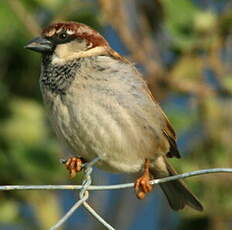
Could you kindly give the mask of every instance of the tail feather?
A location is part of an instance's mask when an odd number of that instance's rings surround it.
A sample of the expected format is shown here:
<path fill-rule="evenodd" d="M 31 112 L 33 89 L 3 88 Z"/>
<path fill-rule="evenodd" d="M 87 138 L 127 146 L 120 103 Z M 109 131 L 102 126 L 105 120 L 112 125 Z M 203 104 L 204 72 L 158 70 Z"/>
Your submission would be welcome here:
<path fill-rule="evenodd" d="M 165 194 L 172 209 L 176 210 L 180 210 L 182 209 L 187 205 L 194 209 L 199 211 L 203 211 L 203 207 L 200 202 L 196 197 L 196 196 L 192 194 L 182 181 L 177 180 L 179 181 L 175 181 L 167 182 L 159 185 Z"/>
<path fill-rule="evenodd" d="M 176 181 L 164 182 L 166 183 L 161 183 L 160 186 L 166 196 L 170 206 L 173 210 L 180 210 L 184 208 L 187 205 L 194 209 L 199 211 L 203 211 L 203 207 L 202 205 L 196 196 L 192 194 L 192 193 L 187 187 L 183 181 L 184 180 L 174 180 Z M 178 174 L 176 172 L 166 160 L 167 159 L 164 159 L 169 175 L 170 176 Z M 156 172 L 154 176 L 157 176 L 157 170 Z"/>

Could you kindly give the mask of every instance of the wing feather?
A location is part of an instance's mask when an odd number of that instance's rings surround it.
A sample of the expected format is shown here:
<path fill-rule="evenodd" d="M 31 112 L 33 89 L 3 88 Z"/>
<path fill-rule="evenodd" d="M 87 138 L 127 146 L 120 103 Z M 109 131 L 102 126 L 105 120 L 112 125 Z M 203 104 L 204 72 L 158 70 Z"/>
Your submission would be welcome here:
<path fill-rule="evenodd" d="M 170 147 L 169 152 L 166 153 L 167 157 L 173 157 L 180 158 L 181 156 L 176 143 L 176 135 L 174 130 L 170 122 L 160 106 L 156 101 L 148 87 L 146 83 L 142 77 L 140 72 L 137 70 L 135 66 L 130 63 L 130 61 L 124 57 L 123 57 L 115 51 L 113 49 L 109 49 L 108 51 L 108 55 L 119 61 L 123 63 L 131 64 L 130 66 L 130 69 L 132 66 L 132 71 L 137 73 L 137 77 L 139 77 L 141 83 L 142 80 L 144 82 L 143 87 L 142 85 L 144 91 L 144 95 L 148 96 L 155 105 L 156 109 L 157 109 L 160 116 L 160 121 L 162 121 L 162 125 L 160 125 L 164 128 L 162 130 L 164 137 L 168 140 Z"/>

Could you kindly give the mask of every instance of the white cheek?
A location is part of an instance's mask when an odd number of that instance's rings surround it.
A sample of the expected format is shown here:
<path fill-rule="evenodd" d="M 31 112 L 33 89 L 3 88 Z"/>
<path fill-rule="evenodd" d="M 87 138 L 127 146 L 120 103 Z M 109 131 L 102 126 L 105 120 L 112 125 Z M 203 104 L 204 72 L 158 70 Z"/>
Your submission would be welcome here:
<path fill-rule="evenodd" d="M 52 63 L 55 64 L 63 64 L 67 56 L 71 55 L 70 54 L 67 46 L 65 44 L 61 45 L 63 44 L 59 45 L 58 45 L 54 51 L 54 53 L 52 57 Z"/>
<path fill-rule="evenodd" d="M 84 57 L 88 57 L 100 55 L 107 53 L 107 47 L 103 47 L 99 46 L 100 47 L 91 48 L 88 50 L 83 50 L 77 49 L 77 46 L 74 47 L 76 48 L 75 50 L 73 46 L 71 52 L 70 50 L 70 46 L 68 46 L 58 45 L 60 46 L 56 48 L 52 57 L 52 64 L 57 64 L 61 65 L 69 61 L 80 58 Z M 81 48 L 83 49 L 83 47 Z"/>
<path fill-rule="evenodd" d="M 52 57 L 52 64 L 64 64 L 64 59 L 58 56 L 54 53 Z"/>

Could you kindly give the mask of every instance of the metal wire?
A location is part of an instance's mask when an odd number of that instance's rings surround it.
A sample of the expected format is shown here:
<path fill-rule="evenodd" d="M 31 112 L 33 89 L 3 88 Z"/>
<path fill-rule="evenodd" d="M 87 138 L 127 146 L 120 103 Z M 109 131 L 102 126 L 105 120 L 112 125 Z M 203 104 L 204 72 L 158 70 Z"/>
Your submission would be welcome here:
<path fill-rule="evenodd" d="M 133 187 L 135 183 L 130 183 L 113 185 L 109 185 L 95 186 L 91 185 L 92 181 L 91 175 L 93 170 L 92 166 L 100 159 L 97 158 L 85 165 L 85 177 L 83 181 L 82 185 L 6 185 L 0 186 L 0 191 L 23 190 L 80 190 L 79 199 L 71 208 L 54 226 L 49 229 L 51 230 L 55 230 L 66 222 L 69 218 L 81 205 L 92 215 L 108 230 L 116 230 L 102 218 L 86 201 L 88 200 L 89 196 L 89 190 L 111 190 L 129 188 Z M 191 177 L 204 174 L 215 173 L 232 173 L 232 168 L 215 168 L 213 169 L 207 169 L 189 172 L 173 176 L 152 180 L 150 184 L 157 184 L 184 178 Z"/>
<path fill-rule="evenodd" d="M 4 185 L 0 186 L 0 191 L 4 191 L 23 190 L 78 190 L 82 189 L 83 185 Z M 151 184 L 157 184 L 176 180 L 178 179 L 182 179 L 199 175 L 215 173 L 232 173 L 232 168 L 216 168 L 212 169 L 206 169 L 189 172 L 173 176 L 167 177 L 164 178 L 151 180 Z M 98 186 L 91 185 L 88 187 L 88 191 L 92 190 L 96 191 L 111 190 L 130 188 L 134 186 L 134 183 L 123 183 L 125 184 L 107 185 L 96 185 Z"/>
<path fill-rule="evenodd" d="M 81 199 L 73 205 L 71 209 L 59 220 L 54 226 L 49 229 L 51 230 L 55 230 L 63 224 L 64 224 L 67 219 L 69 219 L 69 218 L 76 210 L 77 209 L 86 201 L 84 200 L 87 200 L 89 196 L 88 191 L 87 190 L 85 194 L 82 198 L 83 199 Z"/>
<path fill-rule="evenodd" d="M 85 172 L 85 178 L 82 184 L 83 187 L 82 188 L 79 195 L 80 196 L 80 200 L 84 200 L 82 199 L 84 198 L 86 193 L 88 193 L 88 191 L 87 191 L 92 182 L 91 174 L 93 170 L 92 166 L 99 160 L 99 158 L 95 158 L 95 159 L 86 165 Z M 104 226 L 108 229 L 111 230 L 115 230 L 112 226 L 105 221 L 86 201 L 84 203 L 83 201 L 83 206 Z"/>
<path fill-rule="evenodd" d="M 84 166 L 85 168 L 84 173 L 85 177 L 82 183 L 81 189 L 79 195 L 79 201 L 75 203 L 69 211 L 52 227 L 51 226 L 50 230 L 55 230 L 59 227 L 64 224 L 67 219 L 82 205 L 88 211 L 104 226 L 106 227 L 106 229 L 112 230 L 116 230 L 102 218 L 86 201 L 89 197 L 89 194 L 88 189 L 92 182 L 91 174 L 93 170 L 92 166 L 100 159 L 97 157 L 92 161 Z"/>

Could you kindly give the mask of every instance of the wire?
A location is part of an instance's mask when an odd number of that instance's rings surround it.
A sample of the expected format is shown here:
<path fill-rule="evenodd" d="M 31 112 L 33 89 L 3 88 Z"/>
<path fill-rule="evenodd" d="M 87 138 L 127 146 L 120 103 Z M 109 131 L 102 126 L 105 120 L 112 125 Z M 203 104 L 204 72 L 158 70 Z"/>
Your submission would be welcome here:
<path fill-rule="evenodd" d="M 73 213 L 81 206 L 82 206 L 102 224 L 106 229 L 111 230 L 116 230 L 108 223 L 88 204 L 87 201 L 89 197 L 89 191 L 93 190 L 97 191 L 122 189 L 134 187 L 134 183 L 130 183 L 111 185 L 101 185 L 95 186 L 91 185 L 92 181 L 91 175 L 93 170 L 93 166 L 100 158 L 96 158 L 89 163 L 85 165 L 85 176 L 82 185 L 4 185 L 0 186 L 0 191 L 26 190 L 80 190 L 79 195 L 79 199 L 69 210 L 54 226 L 49 229 L 51 230 L 55 230 L 66 222 Z M 212 169 L 206 169 L 189 172 L 173 176 L 152 180 L 151 180 L 150 184 L 156 184 L 163 183 L 176 180 L 199 175 L 214 173 L 232 173 L 232 168 L 216 168 Z"/>

